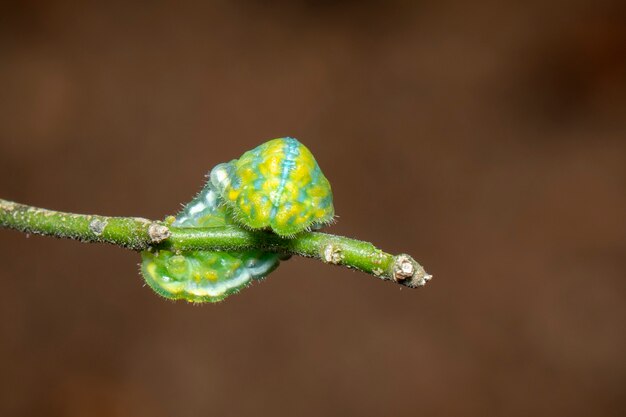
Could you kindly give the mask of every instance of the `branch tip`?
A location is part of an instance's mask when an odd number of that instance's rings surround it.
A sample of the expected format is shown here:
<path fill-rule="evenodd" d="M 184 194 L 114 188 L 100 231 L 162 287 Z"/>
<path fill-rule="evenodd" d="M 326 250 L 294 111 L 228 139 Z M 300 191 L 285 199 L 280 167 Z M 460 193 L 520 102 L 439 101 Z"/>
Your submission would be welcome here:
<path fill-rule="evenodd" d="M 421 265 L 416 262 L 411 256 L 404 254 L 400 254 L 395 257 L 392 267 L 392 278 L 399 284 L 409 287 L 414 288 L 419 286 L 423 286 L 432 279 L 432 275 L 428 274 Z"/>

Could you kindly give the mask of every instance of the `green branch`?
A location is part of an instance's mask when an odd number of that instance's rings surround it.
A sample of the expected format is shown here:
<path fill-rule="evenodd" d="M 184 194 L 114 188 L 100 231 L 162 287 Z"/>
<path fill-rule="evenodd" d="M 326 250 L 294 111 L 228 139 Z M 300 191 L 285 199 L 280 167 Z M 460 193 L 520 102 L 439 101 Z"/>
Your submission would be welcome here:
<path fill-rule="evenodd" d="M 132 217 L 112 217 L 66 213 L 38 208 L 0 199 L 0 227 L 14 229 L 23 232 L 78 240 L 83 242 L 98 243 L 107 243 L 137 251 L 143 250 L 153 247 L 175 251 L 202 250 L 241 250 L 255 248 L 269 251 L 318 259 L 326 263 L 353 268 L 408 287 L 416 287 L 424 285 L 431 277 L 413 258 L 404 254 L 394 256 L 378 249 L 370 243 L 336 235 L 314 232 L 301 233 L 293 239 L 282 238 L 272 233 L 261 231 L 251 231 L 233 227 L 197 228 L 185 228 L 171 227 L 164 222 Z"/>

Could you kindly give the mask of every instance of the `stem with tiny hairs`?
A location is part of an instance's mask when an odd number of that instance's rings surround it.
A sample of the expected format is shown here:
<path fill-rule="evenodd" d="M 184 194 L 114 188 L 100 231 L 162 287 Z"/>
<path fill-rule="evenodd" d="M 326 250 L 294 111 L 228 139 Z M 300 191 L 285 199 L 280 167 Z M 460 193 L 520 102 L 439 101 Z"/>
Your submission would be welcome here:
<path fill-rule="evenodd" d="M 424 285 L 431 277 L 413 258 L 404 254 L 394 256 L 378 249 L 370 243 L 337 235 L 315 232 L 304 232 L 293 238 L 284 238 L 267 231 L 253 231 L 236 227 L 189 228 L 171 227 L 167 222 L 157 221 L 134 217 L 113 217 L 67 213 L 34 207 L 0 199 L 0 227 L 18 230 L 22 232 L 72 239 L 90 243 L 107 243 L 137 251 L 153 248 L 182 252 L 193 250 L 225 250 L 232 251 L 257 249 L 289 255 L 296 255 L 318 259 L 324 262 L 360 270 L 385 280 L 389 280 L 411 288 Z"/>

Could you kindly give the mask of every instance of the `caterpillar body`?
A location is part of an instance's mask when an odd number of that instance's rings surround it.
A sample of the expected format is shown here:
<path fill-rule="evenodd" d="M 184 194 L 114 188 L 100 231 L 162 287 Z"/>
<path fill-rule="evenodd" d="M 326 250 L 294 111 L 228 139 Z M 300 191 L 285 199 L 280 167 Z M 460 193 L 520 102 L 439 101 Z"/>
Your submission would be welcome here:
<path fill-rule="evenodd" d="M 191 251 L 178 254 L 167 250 L 143 251 L 141 268 L 143 276 L 150 287 L 159 294 L 169 299 L 181 299 L 191 302 L 217 302 L 246 287 L 256 280 L 263 278 L 278 266 L 280 257 L 276 254 L 259 251 L 229 252 L 205 251 Z M 233 224 L 225 207 L 220 204 L 220 198 L 211 185 L 207 184 L 203 190 L 178 214 L 171 226 L 184 227 L 218 227 Z"/>
<path fill-rule="evenodd" d="M 210 181 L 233 211 L 233 216 L 236 221 L 251 229 L 269 228 L 277 234 L 286 237 L 291 237 L 302 231 L 320 227 L 333 221 L 334 215 L 333 201 L 331 187 L 312 154 L 304 145 L 294 138 L 287 137 L 271 140 L 245 153 L 237 160 L 217 165 L 211 172 Z"/>

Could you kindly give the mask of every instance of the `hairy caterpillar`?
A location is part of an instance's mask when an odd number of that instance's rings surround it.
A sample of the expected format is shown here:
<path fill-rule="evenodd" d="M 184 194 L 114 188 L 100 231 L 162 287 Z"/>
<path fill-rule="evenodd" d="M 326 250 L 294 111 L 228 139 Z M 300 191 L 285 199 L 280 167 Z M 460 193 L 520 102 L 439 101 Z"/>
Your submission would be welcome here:
<path fill-rule="evenodd" d="M 334 214 L 330 184 L 321 171 L 311 152 L 296 139 L 287 137 L 271 140 L 245 153 L 237 160 L 217 165 L 210 173 L 208 182 L 199 194 L 176 216 L 172 226 L 181 227 L 218 227 L 230 225 L 241 225 L 252 229 L 269 228 L 280 236 L 290 237 L 302 231 L 320 227 L 333 220 Z M 237 252 L 197 251 L 178 253 L 165 250 L 148 250 L 142 252 L 141 271 L 148 285 L 158 294 L 171 299 L 182 299 L 192 302 L 217 302 L 246 287 L 254 280 L 263 278 L 279 265 L 279 255 L 258 250 Z"/>

